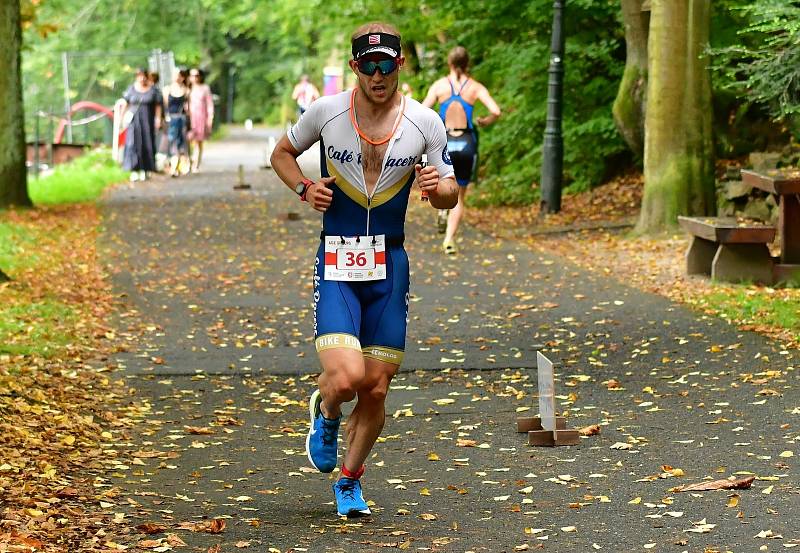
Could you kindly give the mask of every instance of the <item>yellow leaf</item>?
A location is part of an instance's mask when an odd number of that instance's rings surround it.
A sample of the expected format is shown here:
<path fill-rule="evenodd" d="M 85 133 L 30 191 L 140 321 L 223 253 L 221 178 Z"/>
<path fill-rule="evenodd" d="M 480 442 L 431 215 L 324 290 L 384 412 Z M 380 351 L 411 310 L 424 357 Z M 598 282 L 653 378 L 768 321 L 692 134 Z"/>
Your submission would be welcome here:
<path fill-rule="evenodd" d="M 62 442 L 67 445 L 73 445 L 75 442 L 75 437 L 71 435 L 67 435 L 62 438 Z"/>
<path fill-rule="evenodd" d="M 424 496 L 430 496 L 431 494 L 429 489 L 427 488 L 422 488 L 419 493 Z"/>
<path fill-rule="evenodd" d="M 451 398 L 443 398 L 441 399 L 437 399 L 432 401 L 437 405 L 442 406 L 455 403 L 455 400 Z"/>
<path fill-rule="evenodd" d="M 641 497 L 637 497 L 627 503 L 630 504 L 640 504 L 642 500 L 642 498 Z"/>
<path fill-rule="evenodd" d="M 439 461 L 440 459 L 440 457 L 435 453 L 430 453 L 428 456 L 428 460 L 431 461 Z"/>
<path fill-rule="evenodd" d="M 772 485 L 769 486 L 763 490 L 762 489 L 762 494 L 771 494 L 774 486 Z"/>
<path fill-rule="evenodd" d="M 783 458 L 788 458 L 793 457 L 794 453 L 792 451 L 786 450 L 788 451 L 783 451 L 779 456 Z"/>
<path fill-rule="evenodd" d="M 737 507 L 739 502 L 740 497 L 738 494 L 735 494 L 731 495 L 727 503 L 727 507 L 729 508 L 733 508 Z"/>

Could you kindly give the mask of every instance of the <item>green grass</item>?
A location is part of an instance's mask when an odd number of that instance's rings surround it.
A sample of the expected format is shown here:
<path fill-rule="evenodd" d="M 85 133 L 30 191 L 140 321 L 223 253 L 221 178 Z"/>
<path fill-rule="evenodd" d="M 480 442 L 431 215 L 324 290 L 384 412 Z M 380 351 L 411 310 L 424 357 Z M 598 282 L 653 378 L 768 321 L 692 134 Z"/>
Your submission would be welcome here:
<path fill-rule="evenodd" d="M 0 221 L 0 266 L 7 271 L 12 271 L 33 266 L 37 262 L 38 256 L 34 253 L 27 250 L 35 243 L 35 238 L 31 233 L 21 226 Z"/>
<path fill-rule="evenodd" d="M 56 353 L 75 339 L 71 331 L 77 321 L 77 316 L 72 308 L 53 299 L 46 298 L 37 302 L 8 306 L 0 306 L 0 354 L 23 355 L 36 355 L 48 357 Z"/>
<path fill-rule="evenodd" d="M 78 317 L 71 307 L 51 297 L 31 299 L 25 286 L 20 289 L 4 290 L 0 296 L 0 354 L 16 354 L 51 356 L 74 340 L 73 331 Z M 42 261 L 37 245 L 42 237 L 33 229 L 12 223 L 0 221 L 0 267 L 12 275 L 18 271 L 33 267 Z"/>
<path fill-rule="evenodd" d="M 28 186 L 30 197 L 35 204 L 42 205 L 50 205 L 89 202 L 99 197 L 108 185 L 126 180 L 128 173 L 122 170 L 111 158 L 109 149 L 92 151 L 66 164 L 56 166 L 53 174 L 37 179 L 29 177 Z"/>
<path fill-rule="evenodd" d="M 800 299 L 777 297 L 765 290 L 755 290 L 749 286 L 740 288 L 735 288 L 733 292 L 715 292 L 705 297 L 709 305 L 719 310 L 724 317 L 736 321 L 746 322 L 759 325 L 775 326 L 787 329 L 798 338 L 800 338 Z"/>

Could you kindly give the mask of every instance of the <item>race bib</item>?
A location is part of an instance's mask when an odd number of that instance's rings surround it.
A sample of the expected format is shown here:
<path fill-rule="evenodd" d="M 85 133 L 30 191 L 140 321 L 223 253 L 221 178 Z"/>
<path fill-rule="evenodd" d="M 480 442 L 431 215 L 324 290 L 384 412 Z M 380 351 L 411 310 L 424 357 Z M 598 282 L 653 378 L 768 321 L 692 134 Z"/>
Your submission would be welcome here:
<path fill-rule="evenodd" d="M 366 281 L 381 280 L 386 278 L 386 268 L 385 235 L 355 237 L 325 236 L 325 265 L 324 276 L 325 280 L 340 281 Z"/>

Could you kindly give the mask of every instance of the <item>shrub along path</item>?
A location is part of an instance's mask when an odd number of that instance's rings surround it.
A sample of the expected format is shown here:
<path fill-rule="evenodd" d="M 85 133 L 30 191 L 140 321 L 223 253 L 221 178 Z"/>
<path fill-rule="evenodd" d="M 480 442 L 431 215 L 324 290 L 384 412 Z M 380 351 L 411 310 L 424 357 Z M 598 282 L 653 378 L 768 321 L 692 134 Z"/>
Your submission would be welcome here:
<path fill-rule="evenodd" d="M 374 502 L 374 516 L 355 521 L 340 520 L 334 513 L 329 477 L 310 470 L 305 456 L 306 404 L 318 369 L 311 338 L 311 260 L 318 241 L 319 218 L 280 184 L 273 172 L 255 170 L 261 145 L 236 132 L 208 150 L 212 172 L 116 189 L 105 205 L 107 259 L 117 292 L 126 295 L 129 309 L 117 323 L 132 350 L 115 358 L 128 384 L 139 391 L 139 422 L 113 481 L 124 493 L 108 510 L 126 512 L 127 543 L 136 551 L 162 551 L 185 542 L 192 551 L 374 551 L 386 548 L 438 551 L 639 551 L 733 551 L 778 550 L 799 545 L 797 446 L 800 407 L 796 351 L 593 272 L 511 238 L 500 241 L 467 226 L 459 255 L 449 259 L 440 254 L 433 213 L 412 196 L 406 240 L 413 273 L 406 361 L 388 399 L 386 427 L 364 476 L 365 496 Z M 557 362 L 559 405 L 575 428 L 598 424 L 601 432 L 570 448 L 530 448 L 514 430 L 517 415 L 535 413 L 535 345 Z M 705 480 L 755 475 L 751 489 L 677 493 L 675 487 Z M 235 163 L 245 155 L 250 192 L 233 192 Z M 301 212 L 300 221 L 286 221 L 289 208 Z"/>

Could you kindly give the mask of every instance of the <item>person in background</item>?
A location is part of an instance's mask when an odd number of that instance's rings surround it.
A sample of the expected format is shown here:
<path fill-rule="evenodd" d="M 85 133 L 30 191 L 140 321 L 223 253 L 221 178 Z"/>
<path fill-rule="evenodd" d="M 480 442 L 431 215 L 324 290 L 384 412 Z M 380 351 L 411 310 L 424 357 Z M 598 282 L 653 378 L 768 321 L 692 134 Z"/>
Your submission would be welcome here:
<path fill-rule="evenodd" d="M 314 101 L 320 97 L 320 94 L 318 90 L 309 80 L 308 75 L 301 75 L 300 81 L 294 88 L 292 95 L 292 99 L 296 101 L 298 106 L 298 117 L 303 115 L 310 105 Z"/>
<path fill-rule="evenodd" d="M 477 169 L 478 149 L 478 139 L 472 116 L 475 103 L 479 101 L 488 109 L 489 114 L 476 119 L 478 126 L 490 125 L 500 117 L 501 110 L 484 85 L 470 77 L 468 73 L 469 58 L 467 50 L 461 46 L 456 46 L 448 55 L 449 75 L 434 82 L 422 104 L 430 108 L 439 103 L 439 113 L 447 128 L 449 153 L 452 160 L 459 189 L 459 199 L 456 207 L 449 212 L 441 210 L 438 216 L 439 233 L 445 232 L 443 244 L 444 253 L 456 254 L 455 235 L 465 210 L 465 198 L 468 184 L 473 180 Z"/>
<path fill-rule="evenodd" d="M 155 162 L 156 141 L 155 132 L 161 125 L 161 111 L 162 101 L 151 81 L 147 69 L 141 68 L 136 71 L 135 81 L 126 91 L 123 96 L 125 104 L 122 111 L 122 120 L 124 125 L 127 121 L 127 128 L 123 160 L 123 168 L 131 172 L 131 181 L 145 180 L 149 177 L 149 173 L 156 169 Z"/>
<path fill-rule="evenodd" d="M 159 173 L 163 171 L 166 163 L 167 137 L 165 132 L 163 132 L 164 126 L 164 105 L 162 102 L 162 121 L 160 126 L 156 131 L 156 169 Z M 162 98 L 162 91 L 159 85 L 160 81 L 160 73 L 153 71 L 149 71 L 148 76 L 149 80 L 155 91 L 158 98 Z"/>
<path fill-rule="evenodd" d="M 198 68 L 192 68 L 189 73 L 191 87 L 189 94 L 189 110 L 190 130 L 188 135 L 191 143 L 191 153 L 192 171 L 198 172 L 202 159 L 203 142 L 210 137 L 214 115 L 214 108 L 212 94 L 209 86 L 204 83 L 204 73 Z"/>
<path fill-rule="evenodd" d="M 166 107 L 167 134 L 167 154 L 170 160 L 170 176 L 176 177 L 183 172 L 188 172 L 189 166 L 188 152 L 186 136 L 187 118 L 189 90 L 187 84 L 189 73 L 184 68 L 175 73 L 174 81 L 165 89 L 163 102 Z"/>

